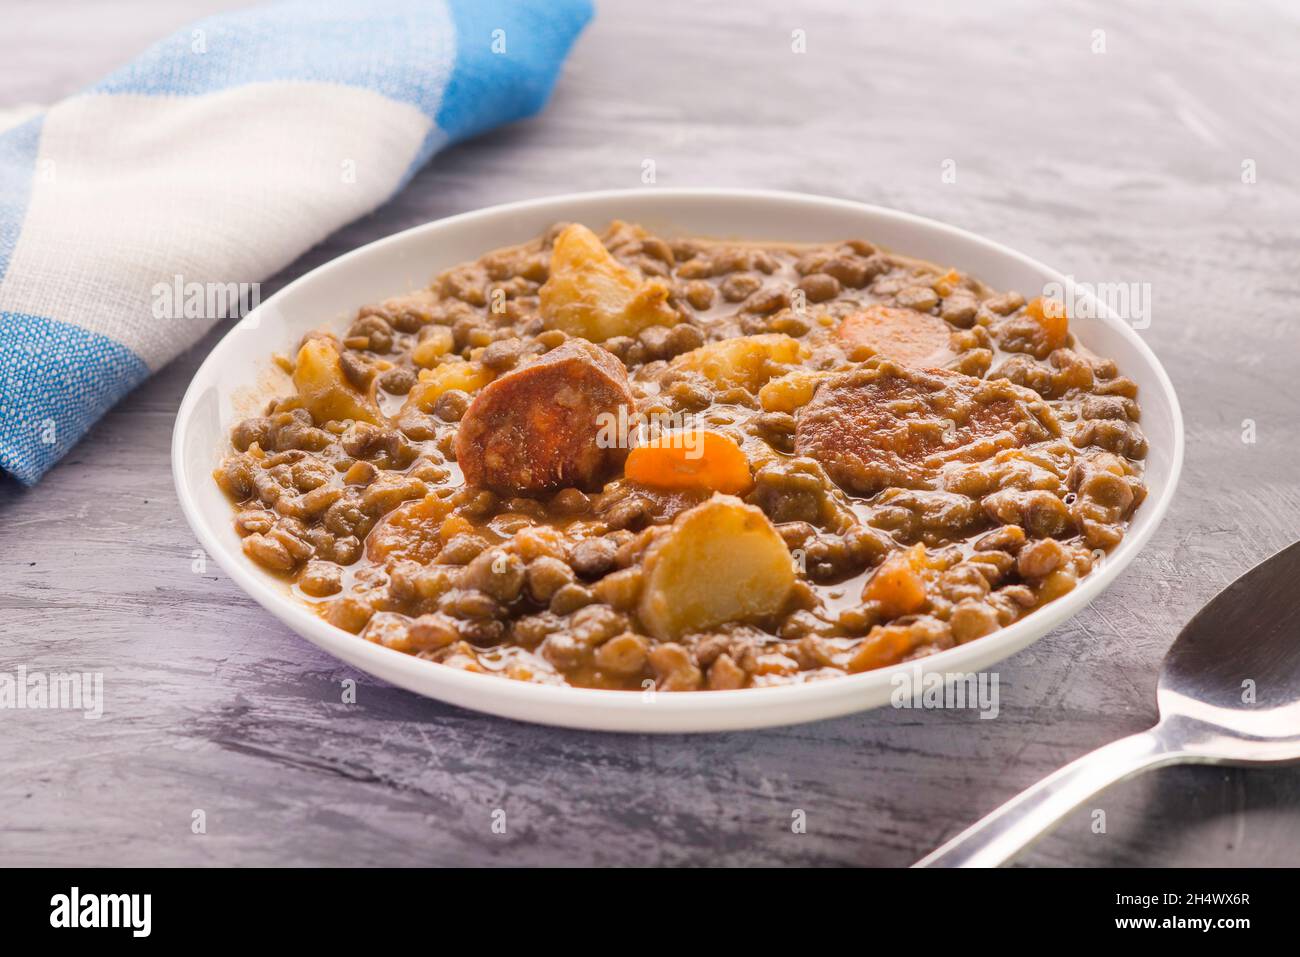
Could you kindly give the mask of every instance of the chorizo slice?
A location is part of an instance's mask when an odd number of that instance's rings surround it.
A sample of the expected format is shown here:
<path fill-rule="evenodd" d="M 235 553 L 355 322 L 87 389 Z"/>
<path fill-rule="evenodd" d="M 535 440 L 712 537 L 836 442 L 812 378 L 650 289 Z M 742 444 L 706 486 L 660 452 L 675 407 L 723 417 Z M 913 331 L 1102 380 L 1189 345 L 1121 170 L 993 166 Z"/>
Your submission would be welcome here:
<path fill-rule="evenodd" d="M 467 483 L 510 495 L 538 493 L 568 487 L 595 489 L 620 466 L 627 453 L 624 442 L 610 441 L 610 422 L 631 414 L 635 406 L 622 362 L 606 350 L 584 339 L 571 339 L 532 362 L 497 378 L 481 390 L 463 415 L 456 438 L 456 455 Z"/>
<path fill-rule="evenodd" d="M 952 329 L 944 319 L 911 309 L 872 304 L 864 309 L 845 316 L 837 330 L 837 339 L 846 350 L 866 349 L 899 362 L 919 367 L 941 366 L 956 357 L 949 344 Z"/>
<path fill-rule="evenodd" d="M 983 461 L 999 451 L 1058 436 L 1061 428 L 1050 408 L 1037 395 L 1005 380 L 986 381 L 946 370 L 916 370 L 883 358 L 873 358 L 855 369 L 826 379 L 796 417 L 795 452 L 817 459 L 841 487 L 857 495 L 872 495 L 887 487 L 932 489 L 946 463 Z"/>

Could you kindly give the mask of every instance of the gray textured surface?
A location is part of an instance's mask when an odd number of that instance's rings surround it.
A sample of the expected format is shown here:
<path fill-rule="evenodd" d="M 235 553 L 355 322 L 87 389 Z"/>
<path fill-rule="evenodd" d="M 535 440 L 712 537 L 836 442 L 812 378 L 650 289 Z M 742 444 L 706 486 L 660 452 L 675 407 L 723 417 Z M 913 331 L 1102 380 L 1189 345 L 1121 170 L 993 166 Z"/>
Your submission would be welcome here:
<path fill-rule="evenodd" d="M 906 864 L 1012 794 L 1073 757 L 1152 721 L 1157 663 L 1178 627 L 1225 582 L 1300 532 L 1296 289 L 1300 212 L 1297 173 L 1300 21 L 1281 6 L 1064 4 L 1051 13 L 1008 3 L 966 8 L 878 3 L 745 5 L 607 2 L 578 46 L 546 115 L 446 152 L 390 204 L 310 252 L 264 290 L 363 243 L 416 223 L 502 201 L 574 190 L 639 185 L 643 159 L 656 160 L 659 185 L 739 185 L 803 190 L 874 201 L 946 220 L 1008 243 L 1085 280 L 1151 282 L 1155 314 L 1145 335 L 1179 387 L 1189 430 L 1185 475 L 1171 514 L 1145 553 L 1089 611 L 1001 666 L 1002 716 L 987 722 L 970 713 L 882 711 L 791 729 L 700 737 L 632 737 L 553 730 L 479 716 L 381 685 L 336 663 L 260 611 L 217 571 L 191 572 L 192 538 L 172 494 L 167 448 L 176 404 L 213 337 L 124 400 L 34 491 L 0 483 L 0 668 L 103 670 L 108 706 L 99 722 L 68 712 L 0 712 L 0 862 L 11 864 Z M 1300 864 L 1300 770 L 1168 769 L 1118 787 L 1093 803 L 1107 811 L 1107 834 L 1093 834 L 1080 811 L 1024 859 L 1035 865 Z M 9 1 L 0 40 L 0 107 L 53 100 L 110 69 L 157 36 L 222 2 L 142 0 L 111 5 Z M 789 52 L 793 29 L 806 30 L 807 54 Z M 358 681 L 357 704 L 340 703 L 345 678 Z M 944 159 L 957 161 L 957 184 L 939 182 Z M 1241 183 L 1242 160 L 1257 161 L 1258 183 Z M 191 834 L 192 810 L 206 811 L 207 834 Z M 807 812 L 807 834 L 791 833 L 792 810 Z M 506 811 L 506 835 L 492 833 L 493 810 Z M 1096 29 L 1105 30 L 1106 54 L 1090 52 Z M 1241 441 L 1245 419 L 1255 421 L 1257 442 Z"/>

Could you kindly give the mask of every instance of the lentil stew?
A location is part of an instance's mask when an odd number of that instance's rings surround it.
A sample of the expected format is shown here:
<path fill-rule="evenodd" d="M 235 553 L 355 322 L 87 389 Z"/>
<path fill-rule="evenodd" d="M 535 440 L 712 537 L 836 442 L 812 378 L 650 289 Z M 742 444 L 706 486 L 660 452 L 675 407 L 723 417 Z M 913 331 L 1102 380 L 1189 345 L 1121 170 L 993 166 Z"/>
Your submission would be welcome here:
<path fill-rule="evenodd" d="M 600 236 L 581 224 L 557 224 L 542 236 L 445 271 L 430 287 L 361 309 L 345 334 L 310 333 L 293 358 L 276 357 L 294 388 L 231 430 L 231 447 L 213 477 L 232 502 L 244 552 L 335 625 L 372 642 L 449 666 L 530 681 L 609 689 L 720 690 L 817 680 L 888 666 L 978 639 L 1070 591 L 1120 539 L 1145 495 L 1136 384 L 1076 342 L 1062 303 L 990 290 L 973 277 L 877 248 L 865 241 L 794 245 L 661 237 L 617 221 Z"/>

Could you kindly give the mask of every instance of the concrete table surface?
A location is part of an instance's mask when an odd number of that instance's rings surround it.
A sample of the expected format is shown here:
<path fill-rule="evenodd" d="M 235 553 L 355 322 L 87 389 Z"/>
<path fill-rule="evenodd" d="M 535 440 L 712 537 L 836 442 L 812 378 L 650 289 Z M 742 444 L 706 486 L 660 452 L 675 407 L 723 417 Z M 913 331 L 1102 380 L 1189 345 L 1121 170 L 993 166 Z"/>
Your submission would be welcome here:
<path fill-rule="evenodd" d="M 710 864 L 904 865 L 1062 763 L 1153 721 L 1155 672 L 1177 629 L 1228 580 L 1300 535 L 1299 274 L 1300 18 L 1282 4 L 1065 5 L 752 2 L 738 5 L 604 0 L 542 116 L 446 151 L 385 207 L 342 230 L 264 286 L 264 295 L 331 257 L 410 225 L 499 202 L 570 191 L 640 185 L 644 159 L 655 160 L 658 186 L 737 185 L 815 192 L 879 203 L 944 220 L 1004 242 L 1086 281 L 1148 283 L 1153 305 L 1145 336 L 1178 386 L 1188 424 L 1186 470 L 1171 512 L 1149 547 L 1095 605 L 1001 667 L 1001 715 L 987 722 L 972 711 L 878 711 L 800 727 L 724 735 L 652 737 L 562 731 L 480 716 L 385 686 L 336 662 L 264 614 L 210 563 L 195 571 L 193 537 L 177 507 L 169 469 L 170 428 L 185 385 L 222 328 L 122 401 L 34 490 L 0 482 L 0 669 L 103 671 L 106 710 L 98 721 L 70 711 L 0 711 L 0 864 L 222 865 Z M 1074 814 L 1022 859 L 1029 865 L 1300 865 L 1300 770 L 1165 769 L 1116 787 Z M 0 42 L 0 109 L 52 101 L 90 82 L 184 22 L 229 5 L 218 0 L 129 0 L 111 5 L 9 0 Z M 342 702 L 345 679 L 357 682 L 356 704 Z"/>

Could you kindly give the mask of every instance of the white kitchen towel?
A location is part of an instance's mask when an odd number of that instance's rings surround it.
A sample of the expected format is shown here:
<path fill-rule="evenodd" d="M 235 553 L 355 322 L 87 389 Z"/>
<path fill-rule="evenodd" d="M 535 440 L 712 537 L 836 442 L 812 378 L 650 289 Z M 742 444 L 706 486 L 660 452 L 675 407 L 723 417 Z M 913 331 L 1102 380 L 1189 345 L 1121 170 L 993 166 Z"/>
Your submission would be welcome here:
<path fill-rule="evenodd" d="M 542 109 L 571 44 L 592 14 L 589 0 L 293 0 L 209 18 L 177 32 L 95 86 L 0 133 L 0 468 L 32 485 L 123 395 L 202 336 L 220 316 L 188 317 L 157 309 L 160 288 L 214 288 L 263 280 L 334 231 L 388 200 L 440 147 Z"/>

